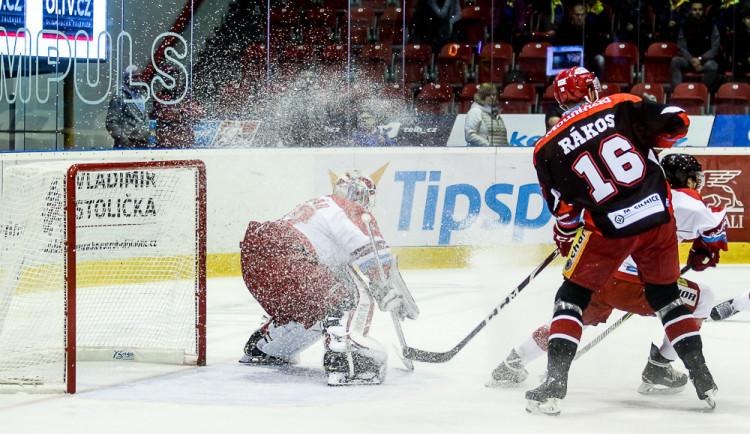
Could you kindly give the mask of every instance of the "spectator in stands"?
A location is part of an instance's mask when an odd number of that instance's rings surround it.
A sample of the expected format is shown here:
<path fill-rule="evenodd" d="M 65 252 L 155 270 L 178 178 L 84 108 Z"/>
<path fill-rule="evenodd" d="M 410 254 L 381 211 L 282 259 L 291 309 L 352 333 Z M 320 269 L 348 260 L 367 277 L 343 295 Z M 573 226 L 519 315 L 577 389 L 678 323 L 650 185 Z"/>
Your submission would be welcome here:
<path fill-rule="evenodd" d="M 532 2 L 533 9 L 540 13 L 541 19 L 538 30 L 546 33 L 547 38 L 553 38 L 557 30 L 562 24 L 565 18 L 565 6 L 561 0 L 537 0 Z"/>
<path fill-rule="evenodd" d="M 493 3 L 494 7 L 492 10 L 492 37 L 494 42 L 504 42 L 511 43 L 514 48 L 514 51 L 518 52 L 524 44 L 530 40 L 531 19 L 534 10 L 531 5 L 524 0 L 495 0 Z"/>
<path fill-rule="evenodd" d="M 433 52 L 438 53 L 444 45 L 453 41 L 453 25 L 461 18 L 461 5 L 459 0 L 418 0 L 413 17 L 414 17 L 412 41 L 429 44 L 432 48 Z"/>
<path fill-rule="evenodd" d="M 372 147 L 379 146 L 395 146 L 394 141 L 388 136 L 386 132 L 378 128 L 378 122 L 371 111 L 363 110 L 358 113 L 356 127 L 352 133 L 352 146 Z"/>
<path fill-rule="evenodd" d="M 195 141 L 194 128 L 202 116 L 203 110 L 192 95 L 187 84 L 187 70 L 179 70 L 170 64 L 162 66 L 162 71 L 167 75 L 157 77 L 157 81 L 163 82 L 164 86 L 154 97 L 152 116 L 156 121 L 156 137 L 155 148 L 192 148 Z"/>
<path fill-rule="evenodd" d="M 565 20 L 555 34 L 552 43 L 557 46 L 580 45 L 584 46 L 584 66 L 598 76 L 602 76 L 604 64 L 604 50 L 611 40 L 611 36 L 609 32 L 610 26 L 602 5 L 598 2 L 589 5 L 589 11 L 587 14 L 587 6 L 580 2 L 573 5 L 571 9 L 571 16 Z"/>
<path fill-rule="evenodd" d="M 688 0 L 667 0 L 663 7 L 659 9 L 656 19 L 656 25 L 659 35 L 658 40 L 665 42 L 677 42 L 677 38 L 679 30 L 686 20 L 689 14 L 690 4 Z"/>
<path fill-rule="evenodd" d="M 708 4 L 703 4 L 706 8 L 706 15 L 709 21 L 711 21 L 717 26 L 720 36 L 720 45 L 722 48 L 722 59 L 725 61 L 729 60 L 734 47 L 732 45 L 733 35 L 736 30 L 741 31 L 743 27 L 741 13 L 743 6 L 738 0 L 719 0 L 718 2 L 714 2 L 713 6 L 708 11 Z"/>
<path fill-rule="evenodd" d="M 465 140 L 469 146 L 508 146 L 507 131 L 503 121 L 497 112 L 498 95 L 496 87 L 490 83 L 482 83 L 474 97 L 474 101 L 466 115 L 465 122 Z"/>
<path fill-rule="evenodd" d="M 125 70 L 122 76 L 122 85 L 110 101 L 106 118 L 106 128 L 114 140 L 114 149 L 144 148 L 149 146 L 151 133 L 146 105 L 147 98 L 137 88 L 148 88 L 147 84 L 141 82 L 140 70 L 134 65 L 130 65 Z"/>
<path fill-rule="evenodd" d="M 703 74 L 701 81 L 707 86 L 710 92 L 715 92 L 718 87 L 719 77 L 718 73 L 719 67 L 718 61 L 720 53 L 720 37 L 719 32 L 715 24 L 706 18 L 702 1 L 693 1 L 690 5 L 690 14 L 688 19 L 678 32 L 677 42 L 680 48 L 680 56 L 673 58 L 671 63 L 672 73 L 672 83 L 674 87 L 683 81 L 683 72 L 687 70 Z"/>
<path fill-rule="evenodd" d="M 750 82 L 748 75 L 750 72 L 750 10 L 744 10 L 741 14 L 740 26 L 738 26 L 734 34 L 734 38 L 733 68 L 733 80 L 737 82 Z"/>
<path fill-rule="evenodd" d="M 627 42 L 636 44 L 639 48 L 642 55 L 653 41 L 653 25 L 646 11 L 649 4 L 643 0 L 623 0 L 614 2 L 613 6 L 615 19 L 615 34 L 612 38 L 617 42 Z"/>

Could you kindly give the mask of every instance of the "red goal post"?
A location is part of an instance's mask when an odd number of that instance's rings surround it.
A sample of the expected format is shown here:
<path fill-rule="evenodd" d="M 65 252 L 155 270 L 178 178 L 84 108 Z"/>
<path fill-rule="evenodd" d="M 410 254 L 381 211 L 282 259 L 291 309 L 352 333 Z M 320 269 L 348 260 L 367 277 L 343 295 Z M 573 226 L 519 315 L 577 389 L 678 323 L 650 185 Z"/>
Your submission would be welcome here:
<path fill-rule="evenodd" d="M 97 163 L 86 164 L 38 163 L 8 167 L 3 174 L 3 196 L 0 204 L 0 319 L 0 376 L 0 385 L 10 390 L 76 392 L 76 370 L 82 360 L 105 360 L 206 365 L 206 179 L 204 162 L 197 160 L 168 161 Z"/>

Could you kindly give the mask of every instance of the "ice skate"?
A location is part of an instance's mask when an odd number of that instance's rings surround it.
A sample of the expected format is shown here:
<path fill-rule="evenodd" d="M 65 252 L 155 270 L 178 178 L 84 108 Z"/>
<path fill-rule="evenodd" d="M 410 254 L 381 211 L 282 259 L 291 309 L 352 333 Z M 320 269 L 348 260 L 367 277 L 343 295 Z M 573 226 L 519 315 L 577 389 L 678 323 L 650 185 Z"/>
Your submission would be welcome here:
<path fill-rule="evenodd" d="M 647 364 L 642 373 L 642 383 L 638 389 L 639 393 L 648 395 L 651 394 L 673 394 L 681 392 L 684 388 L 688 381 L 688 376 L 674 369 L 670 361 L 662 356 L 656 346 L 652 343 L 650 351 L 650 355 Z"/>
<path fill-rule="evenodd" d="M 732 316 L 739 312 L 735 307 L 733 299 L 729 299 L 713 307 L 710 313 L 710 318 L 715 321 L 723 320 Z"/>
<path fill-rule="evenodd" d="M 251 335 L 244 348 L 244 353 L 239 362 L 244 364 L 274 366 L 285 365 L 290 363 L 283 359 L 271 356 L 265 353 L 258 348 L 257 349 L 257 344 L 261 339 L 265 339 L 265 335 L 262 330 L 258 330 Z"/>
<path fill-rule="evenodd" d="M 718 388 L 714 382 L 711 374 L 706 365 L 702 364 L 703 365 L 690 371 L 690 379 L 694 384 L 698 397 L 709 405 L 712 409 L 716 407 L 716 396 L 718 392 Z"/>
<path fill-rule="evenodd" d="M 527 400 L 526 411 L 535 414 L 559 415 L 561 411 L 561 407 L 562 399 L 566 396 L 567 390 L 567 381 L 562 379 L 558 380 L 549 376 L 540 386 L 535 389 L 527 391 L 525 395 Z"/>
<path fill-rule="evenodd" d="M 685 355 L 683 359 L 684 364 L 688 367 L 689 377 L 693 384 L 696 390 L 698 398 L 704 401 L 713 409 L 716 405 L 716 397 L 718 389 L 706 364 L 703 356 L 700 351 L 694 351 Z"/>
<path fill-rule="evenodd" d="M 509 355 L 493 370 L 491 379 L 486 383 L 486 387 L 513 387 L 525 381 L 528 376 L 528 372 L 524 367 L 519 357 L 514 348 Z"/>
<path fill-rule="evenodd" d="M 375 385 L 380 384 L 384 381 L 386 369 L 386 364 L 382 364 L 371 358 L 355 352 L 336 352 L 328 350 L 324 355 L 324 368 L 328 375 L 328 386 L 334 386 L 357 385 Z"/>

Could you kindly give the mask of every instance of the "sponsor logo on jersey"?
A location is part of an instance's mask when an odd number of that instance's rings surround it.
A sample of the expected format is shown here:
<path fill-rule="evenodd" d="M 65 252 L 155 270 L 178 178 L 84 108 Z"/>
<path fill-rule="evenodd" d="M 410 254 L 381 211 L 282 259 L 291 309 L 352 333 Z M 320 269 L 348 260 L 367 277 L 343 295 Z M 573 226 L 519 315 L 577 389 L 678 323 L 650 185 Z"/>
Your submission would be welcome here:
<path fill-rule="evenodd" d="M 654 214 L 665 211 L 665 207 L 658 193 L 655 193 L 629 207 L 614 211 L 607 214 L 614 227 L 620 229 L 643 219 Z"/>

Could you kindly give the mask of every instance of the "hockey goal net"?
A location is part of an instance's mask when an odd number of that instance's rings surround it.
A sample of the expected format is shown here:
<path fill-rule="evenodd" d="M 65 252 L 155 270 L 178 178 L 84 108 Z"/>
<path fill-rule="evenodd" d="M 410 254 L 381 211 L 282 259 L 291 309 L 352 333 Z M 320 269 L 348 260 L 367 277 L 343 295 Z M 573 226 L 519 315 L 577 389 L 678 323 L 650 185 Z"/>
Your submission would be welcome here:
<path fill-rule="evenodd" d="M 0 202 L 0 378 L 0 391 L 61 391 L 75 393 L 77 360 L 119 360 L 205 365 L 205 315 L 206 197 L 205 166 L 196 160 L 100 164 L 38 163 L 6 167 L 3 173 L 2 198 Z"/>

